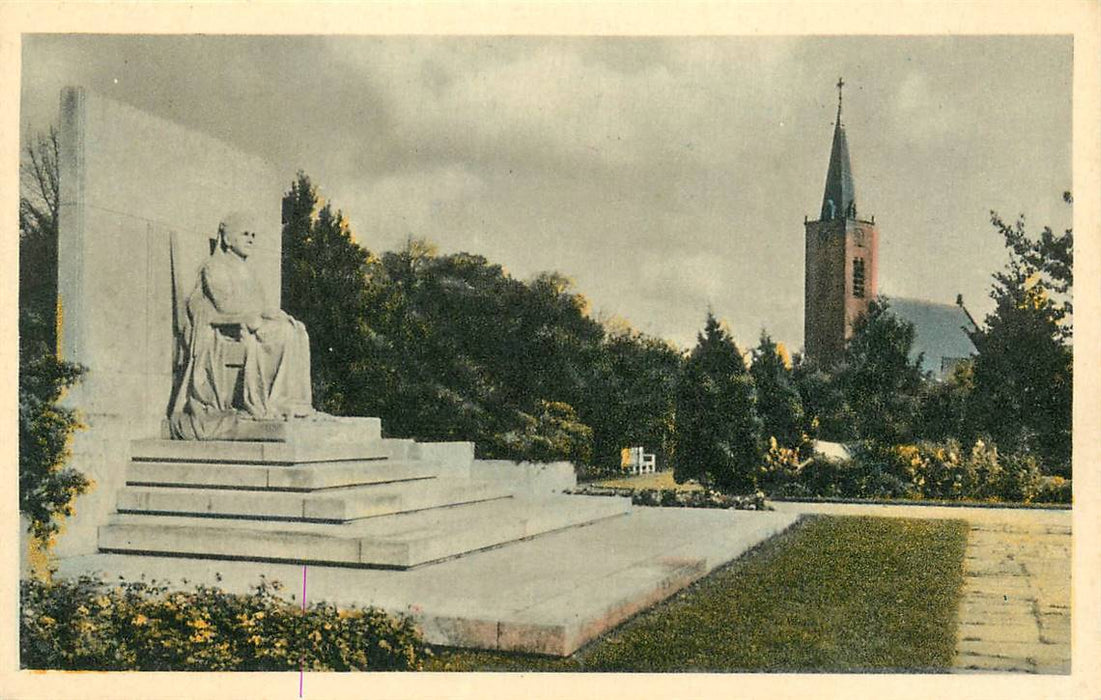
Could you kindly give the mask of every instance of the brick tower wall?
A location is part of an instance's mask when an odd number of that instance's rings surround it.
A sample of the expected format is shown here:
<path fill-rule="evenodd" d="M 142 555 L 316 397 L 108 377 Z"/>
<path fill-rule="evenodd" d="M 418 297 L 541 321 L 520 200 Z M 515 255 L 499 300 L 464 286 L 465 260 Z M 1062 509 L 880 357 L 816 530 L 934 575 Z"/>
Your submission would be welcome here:
<path fill-rule="evenodd" d="M 836 220 L 806 222 L 804 346 L 808 356 L 826 365 L 832 364 L 840 359 L 856 318 L 866 310 L 868 303 L 878 292 L 877 252 L 878 248 L 878 232 L 875 225 L 868 221 L 834 219 Z M 855 262 L 858 258 L 864 262 L 864 294 L 861 298 L 854 295 Z"/>

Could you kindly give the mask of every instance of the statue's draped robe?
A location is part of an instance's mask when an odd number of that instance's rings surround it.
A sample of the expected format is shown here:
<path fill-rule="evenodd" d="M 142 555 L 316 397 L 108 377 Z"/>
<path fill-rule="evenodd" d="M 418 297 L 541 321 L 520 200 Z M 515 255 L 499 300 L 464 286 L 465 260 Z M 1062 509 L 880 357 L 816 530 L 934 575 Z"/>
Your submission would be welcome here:
<path fill-rule="evenodd" d="M 211 324 L 230 316 L 245 318 L 258 315 L 266 308 L 262 288 L 246 260 L 229 251 L 216 250 L 202 267 L 197 284 L 187 300 L 187 327 L 183 329 L 187 344 L 187 361 L 171 411 L 170 426 L 173 437 L 185 439 L 215 439 L 231 437 L 238 419 L 278 419 L 312 414 L 309 341 L 304 325 L 284 314 L 281 319 L 263 319 L 253 332 L 241 322 L 239 341 Z M 223 368 L 226 344 L 242 342 L 245 356 L 242 372 L 242 406 L 233 406 L 235 386 L 228 382 Z"/>

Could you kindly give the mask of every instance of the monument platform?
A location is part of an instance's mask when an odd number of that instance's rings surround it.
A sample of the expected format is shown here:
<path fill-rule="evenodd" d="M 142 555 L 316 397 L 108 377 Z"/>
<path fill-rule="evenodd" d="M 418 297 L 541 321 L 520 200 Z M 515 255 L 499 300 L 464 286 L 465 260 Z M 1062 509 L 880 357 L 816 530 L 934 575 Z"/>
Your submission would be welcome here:
<path fill-rule="evenodd" d="M 391 612 L 412 615 L 430 644 L 558 655 L 566 655 L 644 609 L 660 601 L 791 525 L 799 516 L 787 513 L 638 507 L 625 514 L 523 540 L 425 566 L 400 571 L 320 565 L 306 565 L 307 601 L 324 601 L 342 606 L 372 605 Z M 105 554 L 66 559 L 60 563 L 59 575 L 100 571 L 110 580 L 146 578 L 177 585 L 202 583 L 245 594 L 263 577 L 286 585 L 280 595 L 301 597 L 304 565 L 298 564 Z M 563 496 L 565 502 L 585 497 Z"/>
<path fill-rule="evenodd" d="M 382 438 L 377 421 L 359 419 L 322 420 L 262 428 L 271 440 L 198 441 L 154 439 L 132 441 L 124 485 L 117 491 L 117 510 L 98 532 L 98 554 L 64 559 L 60 575 L 97 571 L 116 577 L 211 584 L 243 592 L 258 584 L 261 575 L 295 583 L 308 568 L 310 598 L 345 606 L 373 606 L 414 616 L 429 643 L 549 654 L 566 655 L 630 616 L 663 599 L 794 522 L 795 516 L 714 510 L 633 508 L 627 498 L 562 494 L 577 483 L 570 463 L 536 464 L 474 459 L 473 443 L 422 443 Z"/>

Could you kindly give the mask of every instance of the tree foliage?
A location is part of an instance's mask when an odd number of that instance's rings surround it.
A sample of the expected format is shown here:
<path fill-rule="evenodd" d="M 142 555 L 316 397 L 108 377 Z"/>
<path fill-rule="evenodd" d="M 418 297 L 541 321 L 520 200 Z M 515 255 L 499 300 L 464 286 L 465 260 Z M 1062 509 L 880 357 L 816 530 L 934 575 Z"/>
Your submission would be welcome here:
<path fill-rule="evenodd" d="M 753 351 L 753 360 L 750 370 L 757 393 L 757 410 L 763 424 L 764 435 L 775 439 L 781 447 L 796 448 L 802 445 L 807 434 L 808 427 L 801 397 L 794 384 L 791 361 L 783 345 L 777 345 L 767 333 L 762 332 L 759 344 Z"/>
<path fill-rule="evenodd" d="M 89 479 L 67 463 L 69 439 L 80 426 L 76 412 L 59 403 L 64 391 L 78 381 L 84 371 L 80 366 L 61 361 L 57 356 L 57 272 L 59 199 L 58 136 L 52 128 L 48 133 L 38 135 L 24 151 L 20 166 L 21 186 L 19 208 L 20 239 L 19 314 L 19 508 L 28 518 L 32 535 L 45 543 L 59 528 L 58 519 L 72 514 L 72 501 L 90 486 Z"/>
<path fill-rule="evenodd" d="M 597 464 L 618 465 L 621 447 L 642 446 L 655 454 L 660 469 L 670 465 L 673 453 L 677 379 L 684 361 L 682 353 L 667 342 L 629 329 L 621 329 L 607 333 L 603 347 L 600 390 L 586 402 L 587 414 L 594 429 L 594 459 Z"/>
<path fill-rule="evenodd" d="M 61 361 L 51 354 L 43 354 L 20 361 L 19 390 L 19 421 L 20 511 L 28 517 L 32 536 L 44 542 L 59 529 L 58 519 L 72 515 L 72 501 L 90 486 L 89 479 L 68 464 L 70 436 L 81 426 L 75 411 L 60 404 L 61 393 L 79 380 L 83 372 L 79 366 Z"/>
<path fill-rule="evenodd" d="M 921 369 L 921 357 L 910 358 L 915 332 L 913 325 L 890 313 L 888 300 L 881 297 L 870 302 L 867 311 L 856 319 L 837 378 L 852 417 L 854 430 L 858 438 L 888 445 L 905 443 L 912 440 L 920 413 L 920 395 L 925 377 Z"/>
<path fill-rule="evenodd" d="M 20 231 L 19 261 L 20 265 L 19 290 L 20 353 L 42 354 L 54 353 L 57 347 L 56 324 L 59 196 L 59 145 L 57 131 L 52 127 L 46 134 L 37 134 L 23 152 L 20 167 L 19 227 Z"/>
<path fill-rule="evenodd" d="M 311 335 L 316 403 L 332 413 L 381 416 L 387 435 L 430 440 L 467 440 L 476 442 L 479 457 L 617 463 L 620 448 L 634 444 L 669 450 L 674 386 L 681 359 L 676 349 L 639 333 L 610 334 L 588 314 L 588 302 L 561 273 L 546 272 L 523 282 L 482 256 L 463 252 L 444 255 L 429 241 L 410 236 L 401 249 L 373 255 L 357 245 L 341 214 L 334 214 L 305 174 L 299 174 L 284 201 L 284 307 L 307 325 Z"/>
<path fill-rule="evenodd" d="M 986 317 L 984 326 L 973 338 L 979 353 L 974 363 L 973 388 L 968 406 L 968 418 L 975 430 L 989 436 L 1002 451 L 1036 455 L 1050 472 L 1067 476 L 1070 472 L 1072 409 L 1073 355 L 1071 344 L 1073 231 L 1069 229 L 1059 236 L 1046 227 L 1036 239 L 1027 235 L 1023 216 L 1010 225 L 992 211 L 991 221 L 1011 253 L 1006 269 L 995 274 L 991 293 L 996 309 Z M 1068 203 L 1072 202 L 1069 193 L 1063 196 Z"/>
<path fill-rule="evenodd" d="M 757 413 L 757 399 L 752 377 L 747 370 L 741 354 L 730 336 L 709 311 L 704 329 L 698 336 L 697 344 L 689 356 L 680 377 L 676 399 L 676 437 L 674 461 L 674 478 L 680 483 L 692 478 L 727 491 L 744 493 L 756 489 L 758 472 L 763 460 L 762 425 Z"/>
<path fill-rule="evenodd" d="M 972 357 L 955 364 L 950 373 L 939 382 L 929 381 L 923 387 L 920 398 L 919 436 L 926 441 L 942 442 L 954 439 L 964 442 L 974 442 L 975 432 L 967 417 L 968 402 L 974 387 L 974 361 Z"/>
<path fill-rule="evenodd" d="M 855 439 L 854 422 L 851 410 L 836 376 L 832 370 L 805 356 L 801 356 L 793 363 L 792 378 L 800 396 L 808 426 L 808 434 L 811 438 L 842 442 Z"/>
<path fill-rule="evenodd" d="M 282 306 L 294 317 L 306 321 L 310 338 L 314 401 L 320 409 L 337 414 L 354 414 L 357 407 L 351 395 L 363 380 L 362 364 L 371 357 L 361 325 L 368 310 L 367 270 L 373 260 L 372 255 L 355 242 L 342 212 L 333 210 L 330 204 L 323 201 L 316 188 L 304 173 L 300 172 L 284 198 L 282 210 Z"/>

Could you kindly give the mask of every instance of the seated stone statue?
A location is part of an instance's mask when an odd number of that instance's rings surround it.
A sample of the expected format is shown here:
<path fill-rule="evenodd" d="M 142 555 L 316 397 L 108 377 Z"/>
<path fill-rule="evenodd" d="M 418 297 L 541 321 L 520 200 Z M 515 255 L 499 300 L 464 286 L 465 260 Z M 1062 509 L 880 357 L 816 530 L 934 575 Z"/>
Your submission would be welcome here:
<path fill-rule="evenodd" d="M 230 215 L 220 224 L 216 248 L 200 270 L 199 278 L 186 303 L 186 325 L 181 332 L 186 346 L 185 364 L 171 408 L 169 424 L 172 437 L 180 439 L 233 439 L 240 420 L 282 420 L 313 415 L 311 390 L 309 341 L 305 326 L 280 309 L 266 307 L 261 284 L 248 260 L 256 239 L 255 229 L 243 215 Z M 239 377 L 224 372 L 225 358 L 230 350 L 243 357 Z"/>

